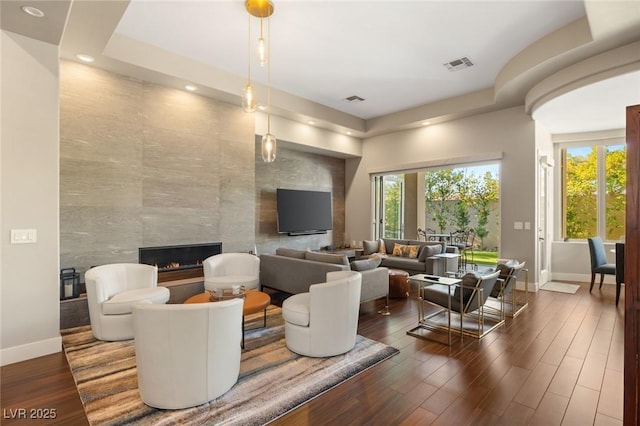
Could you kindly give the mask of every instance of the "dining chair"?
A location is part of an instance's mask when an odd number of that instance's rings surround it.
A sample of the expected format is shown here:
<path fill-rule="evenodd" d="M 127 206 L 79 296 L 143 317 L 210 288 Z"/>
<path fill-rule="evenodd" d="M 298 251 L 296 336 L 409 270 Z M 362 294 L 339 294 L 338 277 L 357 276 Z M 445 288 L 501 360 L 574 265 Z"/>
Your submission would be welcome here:
<path fill-rule="evenodd" d="M 624 272 L 625 266 L 624 267 L 625 261 L 625 243 L 616 243 L 615 247 L 616 257 L 616 307 L 619 301 L 621 289 L 621 285 L 625 282 L 625 276 Z"/>
<path fill-rule="evenodd" d="M 616 275 L 616 265 L 614 264 L 607 263 L 604 245 L 600 237 L 588 237 L 588 243 L 590 255 L 591 267 L 591 272 L 590 293 L 594 285 L 596 273 L 600 273 L 600 283 L 599 288 L 601 289 L 605 275 Z"/>

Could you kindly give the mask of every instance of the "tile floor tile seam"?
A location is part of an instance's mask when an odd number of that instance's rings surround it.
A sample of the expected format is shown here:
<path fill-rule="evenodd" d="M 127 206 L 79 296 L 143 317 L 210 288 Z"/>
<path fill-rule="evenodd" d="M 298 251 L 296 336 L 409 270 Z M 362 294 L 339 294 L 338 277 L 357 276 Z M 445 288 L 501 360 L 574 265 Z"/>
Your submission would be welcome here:
<path fill-rule="evenodd" d="M 546 393 L 549 392 L 549 388 L 553 379 L 557 373 L 559 367 L 548 363 L 541 362 L 538 364 L 543 364 L 548 366 L 554 368 L 554 372 L 549 379 L 547 384 L 543 392 L 541 392 L 542 395 L 539 400 L 535 407 L 530 406 L 523 402 L 516 401 L 518 395 L 527 387 L 527 383 L 531 378 L 531 374 L 518 392 L 514 397 L 514 401 L 522 405 L 526 406 L 535 410 L 539 407 Z"/>
<path fill-rule="evenodd" d="M 603 394 L 601 390 L 599 393 L 599 394 L 597 406 L 596 411 L 596 413 L 601 413 L 605 416 L 611 418 L 611 416 L 600 411 L 599 412 L 600 402 L 601 398 L 602 400 Z M 616 418 L 621 421 L 623 420 L 623 412 L 621 412 L 620 414 L 621 418 Z M 604 383 L 604 374 L 603 376 L 603 385 Z"/>

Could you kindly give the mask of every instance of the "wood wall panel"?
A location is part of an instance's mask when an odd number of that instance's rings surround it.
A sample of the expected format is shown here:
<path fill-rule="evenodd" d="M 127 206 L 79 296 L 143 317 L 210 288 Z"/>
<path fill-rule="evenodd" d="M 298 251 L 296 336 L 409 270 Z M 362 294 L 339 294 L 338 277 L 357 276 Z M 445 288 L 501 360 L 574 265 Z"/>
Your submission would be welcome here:
<path fill-rule="evenodd" d="M 627 107 L 626 131 L 627 147 L 627 189 L 625 257 L 625 330 L 624 371 L 624 425 L 640 425 L 640 384 L 638 379 L 640 368 L 640 293 L 638 286 L 640 278 L 640 138 L 640 105 Z"/>

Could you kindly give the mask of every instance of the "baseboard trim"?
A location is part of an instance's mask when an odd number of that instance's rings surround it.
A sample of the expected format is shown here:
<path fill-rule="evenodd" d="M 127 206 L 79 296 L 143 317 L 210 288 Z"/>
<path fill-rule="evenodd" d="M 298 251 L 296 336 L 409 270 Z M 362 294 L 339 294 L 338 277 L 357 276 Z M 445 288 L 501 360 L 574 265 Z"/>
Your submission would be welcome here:
<path fill-rule="evenodd" d="M 564 281 L 583 282 L 590 283 L 591 279 L 591 274 L 561 273 L 551 272 L 551 281 Z M 611 275 L 605 275 L 604 284 L 611 284 L 615 285 L 615 276 Z M 596 284 L 600 284 L 599 283 L 600 278 L 598 273 L 596 279 Z"/>
<path fill-rule="evenodd" d="M 35 358 L 46 355 L 62 351 L 61 335 L 53 338 L 7 348 L 0 350 L 0 366 L 6 365 Z"/>

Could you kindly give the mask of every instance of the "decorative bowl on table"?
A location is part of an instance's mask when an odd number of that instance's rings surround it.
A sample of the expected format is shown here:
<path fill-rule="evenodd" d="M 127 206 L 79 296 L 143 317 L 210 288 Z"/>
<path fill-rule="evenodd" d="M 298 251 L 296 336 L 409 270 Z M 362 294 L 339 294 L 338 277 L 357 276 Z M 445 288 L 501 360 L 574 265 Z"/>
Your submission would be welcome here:
<path fill-rule="evenodd" d="M 219 301 L 232 299 L 237 298 L 245 298 L 245 287 L 242 285 L 234 285 L 230 287 L 221 288 L 217 288 L 212 290 L 207 290 L 208 293 L 210 293 L 210 301 L 215 302 Z"/>

